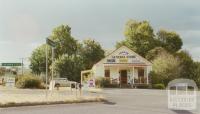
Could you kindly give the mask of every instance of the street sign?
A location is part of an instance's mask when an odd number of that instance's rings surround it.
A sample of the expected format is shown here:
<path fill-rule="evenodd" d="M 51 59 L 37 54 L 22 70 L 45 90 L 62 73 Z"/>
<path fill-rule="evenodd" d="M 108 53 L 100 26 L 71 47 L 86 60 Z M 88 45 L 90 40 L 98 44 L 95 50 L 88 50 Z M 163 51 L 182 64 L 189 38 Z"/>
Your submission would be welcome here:
<path fill-rule="evenodd" d="M 1 63 L 1 66 L 22 66 L 22 63 Z"/>
<path fill-rule="evenodd" d="M 56 43 L 50 39 L 48 38 L 46 38 L 46 43 L 52 47 L 55 47 L 56 45 Z"/>

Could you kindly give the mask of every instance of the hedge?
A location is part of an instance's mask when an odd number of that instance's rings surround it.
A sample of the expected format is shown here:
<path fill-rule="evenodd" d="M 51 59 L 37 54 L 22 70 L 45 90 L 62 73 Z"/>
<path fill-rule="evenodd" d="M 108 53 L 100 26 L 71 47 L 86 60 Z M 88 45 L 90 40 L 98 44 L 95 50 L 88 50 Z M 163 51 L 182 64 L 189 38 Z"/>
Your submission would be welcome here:
<path fill-rule="evenodd" d="M 18 81 L 16 83 L 16 87 L 21 88 L 42 88 L 42 82 L 38 77 L 31 75 L 25 75 L 23 76 L 19 76 L 16 81 Z"/>
<path fill-rule="evenodd" d="M 164 84 L 153 84 L 152 87 L 154 89 L 165 89 L 165 88 Z"/>

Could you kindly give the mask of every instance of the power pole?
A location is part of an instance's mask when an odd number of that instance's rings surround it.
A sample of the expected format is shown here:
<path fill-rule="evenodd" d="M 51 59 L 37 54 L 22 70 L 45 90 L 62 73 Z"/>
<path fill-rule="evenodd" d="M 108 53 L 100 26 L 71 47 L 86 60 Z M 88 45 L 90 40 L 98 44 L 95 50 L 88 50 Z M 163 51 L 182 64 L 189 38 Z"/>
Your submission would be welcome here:
<path fill-rule="evenodd" d="M 20 58 L 21 60 L 21 73 L 23 77 L 24 74 L 24 59 L 26 59 L 26 57 L 24 58 Z"/>

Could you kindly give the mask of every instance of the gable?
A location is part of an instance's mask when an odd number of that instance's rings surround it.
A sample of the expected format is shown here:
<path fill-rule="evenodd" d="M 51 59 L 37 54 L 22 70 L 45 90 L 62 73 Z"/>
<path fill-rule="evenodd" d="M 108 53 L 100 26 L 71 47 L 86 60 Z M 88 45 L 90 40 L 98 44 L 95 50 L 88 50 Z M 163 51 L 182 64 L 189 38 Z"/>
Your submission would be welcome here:
<path fill-rule="evenodd" d="M 139 55 L 130 49 L 125 46 L 122 46 L 111 53 L 102 60 L 99 62 L 102 64 L 133 64 L 133 65 L 135 64 L 150 65 L 152 64 L 144 58 Z"/>

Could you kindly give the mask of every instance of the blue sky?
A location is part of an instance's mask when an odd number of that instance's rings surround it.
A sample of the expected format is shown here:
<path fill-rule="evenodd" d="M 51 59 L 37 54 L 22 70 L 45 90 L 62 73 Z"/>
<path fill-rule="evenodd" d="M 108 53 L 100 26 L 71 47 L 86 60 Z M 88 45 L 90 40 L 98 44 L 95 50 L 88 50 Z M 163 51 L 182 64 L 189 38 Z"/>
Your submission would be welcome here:
<path fill-rule="evenodd" d="M 156 33 L 159 29 L 164 28 L 179 33 L 184 43 L 183 48 L 189 51 L 192 56 L 195 60 L 200 60 L 200 12 L 200 1 L 196 0 L 97 0 L 29 0 L 0 0 L 0 62 L 19 62 L 21 57 L 29 57 L 33 49 L 45 42 L 45 37 L 49 36 L 53 28 L 62 24 L 68 24 L 72 29 L 72 34 L 76 39 L 81 40 L 88 38 L 92 38 L 98 41 L 106 49 L 113 49 L 116 42 L 124 39 L 123 30 L 124 32 L 124 26 L 127 20 L 131 19 L 142 20 L 147 20 L 150 22 Z"/>

